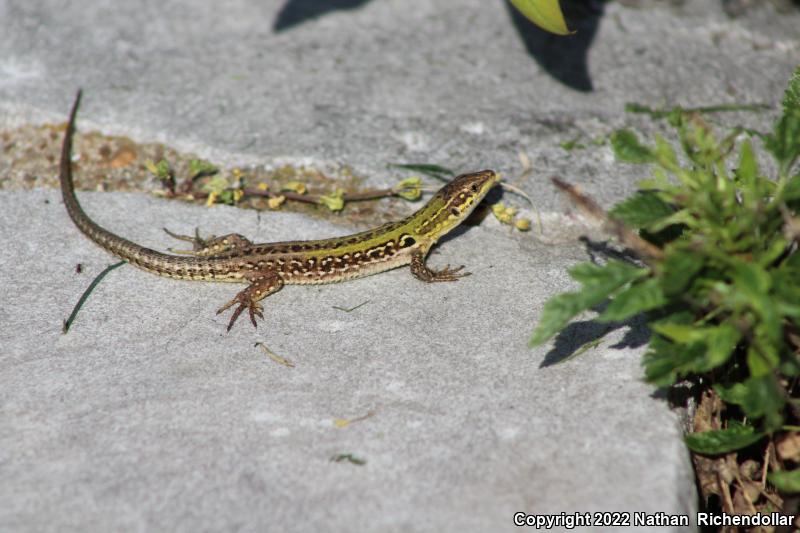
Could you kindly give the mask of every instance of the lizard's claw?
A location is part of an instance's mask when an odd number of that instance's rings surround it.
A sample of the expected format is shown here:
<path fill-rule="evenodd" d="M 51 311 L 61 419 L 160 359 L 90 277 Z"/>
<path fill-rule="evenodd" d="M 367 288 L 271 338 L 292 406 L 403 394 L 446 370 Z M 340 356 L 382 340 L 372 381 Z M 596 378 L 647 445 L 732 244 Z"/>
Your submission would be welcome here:
<path fill-rule="evenodd" d="M 445 267 L 440 270 L 431 270 L 435 281 L 454 281 L 460 278 L 471 275 L 471 272 L 460 272 L 466 267 L 463 265 L 452 269 L 448 263 Z"/>
<path fill-rule="evenodd" d="M 243 291 L 233 299 L 221 307 L 216 313 L 219 314 L 236 304 L 239 306 L 234 310 L 226 330 L 230 331 L 236 321 L 243 311 L 247 308 L 252 323 L 254 327 L 257 327 L 256 316 L 263 319 L 263 306 L 258 302 L 253 300 Z"/>
<path fill-rule="evenodd" d="M 207 246 L 208 241 L 213 240 L 215 237 L 211 235 L 205 239 L 200 236 L 199 232 L 199 228 L 195 228 L 195 237 L 177 234 L 172 232 L 166 228 L 162 228 L 164 232 L 174 239 L 192 243 L 192 250 L 183 250 L 168 248 L 168 250 L 172 253 L 187 255 L 201 255 L 201 253 Z"/>

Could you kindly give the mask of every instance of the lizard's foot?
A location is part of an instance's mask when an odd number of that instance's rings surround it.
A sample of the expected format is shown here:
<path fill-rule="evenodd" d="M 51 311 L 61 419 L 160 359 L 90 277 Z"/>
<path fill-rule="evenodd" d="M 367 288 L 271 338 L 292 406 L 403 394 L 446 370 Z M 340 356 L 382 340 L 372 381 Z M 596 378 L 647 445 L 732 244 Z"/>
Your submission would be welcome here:
<path fill-rule="evenodd" d="M 456 268 L 451 268 L 449 264 L 440 270 L 434 270 L 426 267 L 427 272 L 424 275 L 424 281 L 429 282 L 435 282 L 454 281 L 472 274 L 469 272 L 461 272 L 465 267 L 462 265 Z"/>
<path fill-rule="evenodd" d="M 414 276 L 423 281 L 430 283 L 437 282 L 456 281 L 460 278 L 470 275 L 470 272 L 462 272 L 464 265 L 456 268 L 452 268 L 448 264 L 442 269 L 437 271 L 429 268 L 424 261 L 424 255 L 420 253 L 416 253 L 412 256 L 411 265 L 411 271 Z"/>
<path fill-rule="evenodd" d="M 257 316 L 263 319 L 263 306 L 252 298 L 248 293 L 248 288 L 239 293 L 229 302 L 216 311 L 219 314 L 236 304 L 239 306 L 234 310 L 226 330 L 230 331 L 237 319 L 245 309 L 248 309 L 251 321 L 254 327 L 258 327 L 255 317 Z"/>
<path fill-rule="evenodd" d="M 210 235 L 206 238 L 201 237 L 196 227 L 194 237 L 176 234 L 163 227 L 166 233 L 175 239 L 191 243 L 192 245 L 192 250 L 177 250 L 170 248 L 169 251 L 173 253 L 203 257 L 208 257 L 217 255 L 237 249 L 247 247 L 253 245 L 250 241 L 241 235 L 237 234 L 230 234 L 219 237 Z"/>
<path fill-rule="evenodd" d="M 256 316 L 263 318 L 263 307 L 258 301 L 279 290 L 283 285 L 283 279 L 274 271 L 259 271 L 249 273 L 246 277 L 252 283 L 248 287 L 238 293 L 232 300 L 221 307 L 217 312 L 217 315 L 237 304 L 239 306 L 234 310 L 226 330 L 230 331 L 236 321 L 246 308 L 249 313 L 250 319 L 254 327 L 257 327 Z"/>

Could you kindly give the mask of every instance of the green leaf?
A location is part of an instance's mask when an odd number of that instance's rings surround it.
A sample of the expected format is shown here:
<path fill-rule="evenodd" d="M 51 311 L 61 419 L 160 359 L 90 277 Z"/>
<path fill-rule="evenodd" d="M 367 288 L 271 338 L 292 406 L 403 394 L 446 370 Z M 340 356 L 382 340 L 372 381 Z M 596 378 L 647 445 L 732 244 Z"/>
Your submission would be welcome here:
<path fill-rule="evenodd" d="M 634 228 L 642 228 L 671 215 L 674 211 L 671 206 L 659 198 L 657 193 L 650 191 L 639 192 L 614 206 L 609 213 L 613 217 L 623 222 L 628 226 Z"/>
<path fill-rule="evenodd" d="M 666 301 L 657 279 L 649 279 L 640 283 L 634 284 L 628 288 L 616 295 L 604 312 L 596 319 L 601 322 L 623 321 L 642 312 L 657 308 L 665 305 Z"/>
<path fill-rule="evenodd" d="M 695 452 L 706 455 L 714 455 L 726 453 L 744 448 L 756 442 L 764 437 L 765 433 L 757 433 L 753 427 L 741 425 L 737 423 L 731 422 L 730 426 L 726 429 L 687 434 L 684 439 L 688 447 Z"/>
<path fill-rule="evenodd" d="M 631 163 L 650 163 L 654 161 L 655 157 L 651 149 L 641 144 L 638 139 L 635 133 L 627 129 L 623 129 L 615 132 L 611 135 L 611 140 L 612 148 L 616 157 L 619 161 Z"/>
<path fill-rule="evenodd" d="M 540 320 L 529 342 L 529 346 L 534 346 L 542 344 L 558 332 L 576 315 L 599 304 L 620 287 L 644 275 L 649 271 L 618 261 L 610 261 L 602 266 L 591 263 L 583 263 L 575 266 L 569 272 L 572 278 L 580 282 L 583 286 L 579 292 L 566 293 L 558 295 L 550 299 L 544 306 Z"/>
<path fill-rule="evenodd" d="M 653 336 L 650 341 L 649 349 L 643 359 L 646 380 L 658 386 L 666 386 L 674 384 L 678 377 L 699 371 L 704 367 L 705 346 L 701 343 L 696 343 L 689 345 L 682 345 L 674 344 L 663 337 Z"/>
<path fill-rule="evenodd" d="M 168 162 L 164 159 L 160 160 L 156 165 L 153 161 L 149 159 L 145 161 L 145 165 L 146 169 L 154 175 L 161 180 L 169 180 L 173 178 L 173 174 Z"/>
<path fill-rule="evenodd" d="M 674 149 L 665 139 L 659 135 L 655 135 L 655 142 L 656 144 L 654 152 L 656 159 L 661 166 L 671 170 L 678 165 L 678 159 Z"/>
<path fill-rule="evenodd" d="M 193 179 L 203 176 L 212 175 L 218 173 L 218 168 L 211 163 L 200 159 L 191 159 L 189 162 L 189 170 L 190 178 Z"/>
<path fill-rule="evenodd" d="M 445 167 L 433 164 L 401 164 L 389 163 L 388 167 L 418 172 L 438 180 L 445 181 L 449 181 L 449 178 L 456 176 L 455 172 Z"/>
<path fill-rule="evenodd" d="M 200 189 L 204 191 L 210 193 L 215 193 L 220 194 L 231 185 L 226 177 L 219 175 L 221 176 L 216 176 L 207 181 Z"/>
<path fill-rule="evenodd" d="M 772 374 L 759 377 L 752 377 L 743 382 L 733 384 L 729 389 L 717 384 L 714 389 L 725 402 L 741 406 L 746 415 L 751 418 L 758 418 L 765 417 L 767 422 L 767 429 L 773 430 L 778 428 L 782 423 L 782 417 L 781 412 L 785 404 L 785 398 Z"/>
<path fill-rule="evenodd" d="M 575 316 L 600 302 L 602 298 L 598 301 L 581 293 L 565 293 L 554 296 L 545 303 L 540 320 L 529 342 L 529 346 L 533 347 L 544 343 L 564 327 Z"/>
<path fill-rule="evenodd" d="M 794 72 L 790 80 L 782 102 L 784 111 L 800 110 L 800 66 Z"/>
<path fill-rule="evenodd" d="M 704 266 L 703 257 L 695 253 L 680 251 L 671 251 L 666 257 L 661 267 L 661 285 L 664 292 L 667 296 L 672 296 L 681 294 L 687 289 L 694 278 L 700 272 Z"/>
<path fill-rule="evenodd" d="M 666 322 L 668 323 L 657 323 L 650 325 L 654 331 L 676 343 L 681 344 L 689 344 L 705 340 L 706 335 L 704 329 L 693 325 L 680 324 Z"/>
<path fill-rule="evenodd" d="M 754 263 L 749 263 L 739 260 L 733 260 L 731 265 L 732 269 L 732 278 L 735 288 L 747 298 L 753 300 L 761 299 L 768 293 L 771 285 L 771 279 L 769 274 L 761 267 Z"/>
<path fill-rule="evenodd" d="M 728 361 L 740 340 L 741 340 L 742 334 L 739 330 L 729 323 L 726 322 L 716 327 L 706 329 L 706 337 L 707 351 L 706 355 L 707 367 L 707 371 L 715 368 Z"/>
<path fill-rule="evenodd" d="M 768 473 L 768 479 L 781 493 L 788 494 L 796 493 L 800 492 L 800 469 L 797 469 L 789 471 L 779 471 Z"/>
<path fill-rule="evenodd" d="M 755 185 L 759 172 L 757 162 L 752 149 L 752 146 L 749 140 L 745 140 L 741 143 L 740 152 L 740 158 L 738 167 L 736 171 L 736 175 L 741 182 L 743 187 L 752 187 Z"/>
<path fill-rule="evenodd" d="M 587 288 L 600 288 L 607 289 L 608 293 L 613 290 L 648 273 L 648 269 L 637 267 L 628 263 L 614 260 L 610 260 L 604 265 L 599 265 L 587 262 L 579 264 L 569 270 L 570 277 L 581 283 Z"/>
<path fill-rule="evenodd" d="M 758 351 L 755 347 L 751 346 L 748 349 L 746 357 L 749 371 L 751 375 L 758 377 L 766 376 L 773 372 L 774 368 L 778 363 L 780 361 L 773 361 L 763 353 Z"/>
<path fill-rule="evenodd" d="M 782 199 L 787 202 L 795 200 L 800 199 L 800 174 L 796 174 L 790 178 L 789 178 L 782 192 Z"/>
<path fill-rule="evenodd" d="M 800 154 L 800 109 L 791 108 L 793 109 L 786 109 L 782 117 L 778 120 L 773 133 L 767 136 L 765 143 L 766 149 L 772 153 L 778 161 L 782 175 L 787 175 L 791 169 L 794 162 Z"/>
<path fill-rule="evenodd" d="M 510 0 L 513 6 L 517 8 L 522 14 L 532 22 L 543 29 L 552 33 L 560 35 L 568 35 L 571 33 L 566 25 L 558 0 Z"/>

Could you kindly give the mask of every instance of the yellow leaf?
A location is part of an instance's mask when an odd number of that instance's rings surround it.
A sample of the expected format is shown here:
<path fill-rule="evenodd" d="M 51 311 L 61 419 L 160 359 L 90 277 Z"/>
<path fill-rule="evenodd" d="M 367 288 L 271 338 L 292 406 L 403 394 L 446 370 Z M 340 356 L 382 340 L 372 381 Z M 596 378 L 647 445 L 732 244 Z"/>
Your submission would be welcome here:
<path fill-rule="evenodd" d="M 515 221 L 515 226 L 517 230 L 522 231 L 529 231 L 531 228 L 531 220 L 526 218 L 520 218 Z"/>
<path fill-rule="evenodd" d="M 206 203 L 207 206 L 210 207 L 214 204 L 219 195 L 219 193 L 215 191 L 210 193 L 209 194 Z"/>
<path fill-rule="evenodd" d="M 285 196 L 281 195 L 282 196 L 272 197 L 267 200 L 268 207 L 271 209 L 278 209 L 285 201 Z"/>
<path fill-rule="evenodd" d="M 344 205 L 343 190 L 337 189 L 333 194 L 327 195 L 323 195 L 319 197 L 319 202 L 324 205 L 328 207 L 331 211 L 338 211 L 343 209 Z"/>
<path fill-rule="evenodd" d="M 306 185 L 300 182 L 296 181 L 289 181 L 281 187 L 281 191 L 291 191 L 295 192 L 299 194 L 305 194 L 307 190 Z"/>
<path fill-rule="evenodd" d="M 407 200 L 412 201 L 418 200 L 421 196 L 421 179 L 417 176 L 413 176 L 402 181 L 392 189 L 395 194 Z"/>
<path fill-rule="evenodd" d="M 510 0 L 513 5 L 527 18 L 532 22 L 543 29 L 552 33 L 560 35 L 566 35 L 573 33 L 567 27 L 558 0 Z"/>
<path fill-rule="evenodd" d="M 504 224 L 512 224 L 512 223 L 517 212 L 517 209 L 513 207 L 507 207 L 502 203 L 497 203 L 491 206 L 491 210 L 498 221 Z"/>
<path fill-rule="evenodd" d="M 258 183 L 257 188 L 262 191 L 264 191 L 268 190 L 269 187 L 267 183 L 261 182 L 262 183 Z"/>

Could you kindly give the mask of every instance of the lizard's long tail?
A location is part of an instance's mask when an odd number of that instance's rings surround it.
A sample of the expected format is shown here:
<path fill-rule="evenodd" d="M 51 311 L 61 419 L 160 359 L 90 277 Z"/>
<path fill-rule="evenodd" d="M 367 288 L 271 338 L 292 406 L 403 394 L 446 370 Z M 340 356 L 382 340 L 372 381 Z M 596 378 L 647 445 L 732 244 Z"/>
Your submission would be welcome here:
<path fill-rule="evenodd" d="M 82 92 L 79 90 L 71 110 L 62 146 L 60 162 L 60 182 L 63 200 L 69 215 L 81 232 L 101 247 L 116 256 L 146 271 L 164 276 L 187 279 L 208 277 L 215 269 L 214 261 L 207 258 L 190 257 L 171 255 L 147 248 L 123 238 L 101 227 L 86 214 L 80 205 L 75 193 L 71 166 L 72 144 L 75 128 L 75 122 Z"/>

